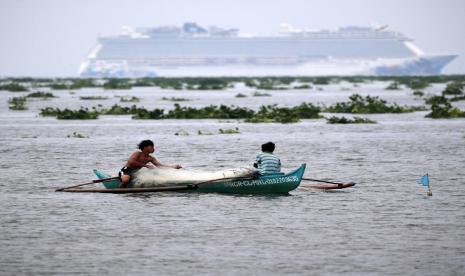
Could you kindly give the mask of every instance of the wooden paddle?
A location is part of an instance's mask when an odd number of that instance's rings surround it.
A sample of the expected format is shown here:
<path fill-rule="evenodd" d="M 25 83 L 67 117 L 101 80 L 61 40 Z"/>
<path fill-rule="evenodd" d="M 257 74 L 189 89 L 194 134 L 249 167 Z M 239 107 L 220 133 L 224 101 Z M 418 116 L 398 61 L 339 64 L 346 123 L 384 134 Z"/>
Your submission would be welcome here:
<path fill-rule="evenodd" d="M 60 188 L 54 191 L 58 192 L 61 191 L 68 189 L 70 189 L 82 186 L 89 185 L 102 182 L 113 180 L 119 179 L 119 177 L 109 177 L 111 178 L 106 178 L 102 179 L 92 180 L 92 182 L 89 182 L 72 186 Z"/>

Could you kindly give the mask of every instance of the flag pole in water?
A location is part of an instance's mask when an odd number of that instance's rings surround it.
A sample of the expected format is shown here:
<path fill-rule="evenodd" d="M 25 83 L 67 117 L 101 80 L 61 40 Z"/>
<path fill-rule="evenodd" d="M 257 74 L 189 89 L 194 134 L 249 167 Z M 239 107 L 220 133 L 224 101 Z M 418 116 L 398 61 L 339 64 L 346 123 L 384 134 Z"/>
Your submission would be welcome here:
<path fill-rule="evenodd" d="M 430 196 L 432 196 L 432 192 L 431 185 L 429 180 L 429 176 L 430 175 L 426 174 L 428 181 L 428 191 L 427 195 Z"/>
<path fill-rule="evenodd" d="M 425 175 L 423 175 L 418 181 L 417 179 L 417 183 L 423 186 L 427 186 L 428 187 L 428 191 L 427 195 L 430 196 L 432 196 L 432 191 L 429 179 L 429 175 L 427 174 Z"/>

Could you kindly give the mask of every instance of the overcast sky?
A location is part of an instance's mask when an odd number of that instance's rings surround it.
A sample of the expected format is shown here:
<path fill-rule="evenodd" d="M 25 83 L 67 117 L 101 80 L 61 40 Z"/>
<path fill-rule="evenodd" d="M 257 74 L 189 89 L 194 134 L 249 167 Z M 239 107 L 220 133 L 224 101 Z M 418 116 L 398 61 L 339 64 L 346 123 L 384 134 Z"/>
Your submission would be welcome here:
<path fill-rule="evenodd" d="M 267 34 L 277 33 L 281 23 L 288 23 L 298 27 L 323 28 L 336 28 L 340 26 L 357 25 L 388 24 L 391 29 L 397 30 L 414 39 L 416 45 L 428 53 L 455 53 L 462 55 L 445 69 L 444 73 L 465 73 L 465 36 L 462 31 L 465 26 L 465 0 L 230 0 L 184 0 L 99 0 L 0 0 L 0 76 L 77 76 L 80 63 L 95 44 L 98 35 L 119 34 L 122 25 L 137 26 L 156 26 L 166 24 L 181 24 L 187 21 L 195 21 L 202 25 L 216 25 L 224 27 L 237 27 L 244 33 Z"/>

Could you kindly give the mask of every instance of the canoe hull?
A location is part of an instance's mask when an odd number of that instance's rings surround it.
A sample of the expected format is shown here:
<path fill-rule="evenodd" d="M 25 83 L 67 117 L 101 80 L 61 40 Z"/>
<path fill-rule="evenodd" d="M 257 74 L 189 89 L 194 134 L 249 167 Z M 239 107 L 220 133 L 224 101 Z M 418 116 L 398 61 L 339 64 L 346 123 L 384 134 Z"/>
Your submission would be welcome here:
<path fill-rule="evenodd" d="M 193 192 L 191 191 L 206 193 L 219 193 L 242 194 L 285 194 L 295 189 L 299 186 L 304 173 L 305 172 L 306 164 L 302 164 L 299 168 L 287 174 L 273 174 L 261 176 L 256 179 L 244 179 L 238 180 L 218 181 L 199 184 L 196 189 L 184 190 L 184 192 Z M 112 180 L 114 181 L 103 182 L 106 189 L 117 189 L 119 186 L 119 180 Z M 110 177 L 101 171 L 93 170 L 99 179 Z M 132 188 L 126 188 L 129 190 Z"/>

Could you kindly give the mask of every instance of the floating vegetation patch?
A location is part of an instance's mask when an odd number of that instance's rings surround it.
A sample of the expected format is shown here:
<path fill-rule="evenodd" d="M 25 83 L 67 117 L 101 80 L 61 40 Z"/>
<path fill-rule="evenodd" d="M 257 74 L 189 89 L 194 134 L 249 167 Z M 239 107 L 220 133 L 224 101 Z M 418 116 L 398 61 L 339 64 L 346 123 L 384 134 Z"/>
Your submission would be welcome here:
<path fill-rule="evenodd" d="M 30 93 L 25 97 L 30 98 L 37 98 L 46 99 L 53 98 L 57 97 L 52 93 L 48 92 L 44 92 L 38 91 L 36 92 Z"/>
<path fill-rule="evenodd" d="M 103 96 L 80 96 L 79 99 L 82 100 L 105 100 L 109 99 L 109 97 Z"/>
<path fill-rule="evenodd" d="M 465 95 L 461 95 L 463 96 L 456 96 L 449 99 L 451 102 L 461 101 L 465 100 Z"/>
<path fill-rule="evenodd" d="M 137 119 L 244 119 L 248 122 L 254 123 L 263 122 L 269 122 L 290 123 L 297 122 L 301 119 L 307 119 L 322 118 L 319 114 L 321 108 L 310 103 L 303 103 L 294 107 L 279 107 L 275 105 L 261 106 L 259 110 L 255 111 L 245 107 L 228 106 L 224 105 L 217 106 L 213 105 L 201 108 L 187 107 L 182 107 L 176 103 L 173 109 L 166 112 L 162 109 L 157 109 L 149 110 L 135 106 L 127 107 L 120 106 L 116 104 L 109 108 L 98 107 L 94 107 L 90 110 L 86 108 L 82 108 L 78 110 L 61 109 L 49 107 L 41 109 L 40 116 L 54 116 L 60 119 L 95 119 L 100 115 L 133 115 L 132 118 Z"/>
<path fill-rule="evenodd" d="M 385 88 L 387 90 L 399 90 L 400 88 L 400 83 L 396 81 L 394 81 Z"/>
<path fill-rule="evenodd" d="M 271 97 L 272 95 L 268 93 L 264 93 L 257 91 L 253 93 L 253 96 L 256 97 Z"/>
<path fill-rule="evenodd" d="M 26 84 L 46 86 L 58 89 L 75 89 L 95 87 L 102 87 L 106 84 L 106 88 L 113 89 L 136 87 L 158 87 L 170 89 L 206 89 L 213 90 L 229 88 L 234 86 L 234 83 L 242 82 L 251 87 L 258 89 L 258 87 L 266 87 L 280 89 L 291 89 L 293 84 L 303 83 L 304 84 L 325 85 L 333 83 L 339 83 L 343 81 L 355 84 L 364 83 L 369 83 L 375 81 L 392 82 L 409 87 L 413 90 L 420 90 L 424 89 L 433 83 L 465 82 L 465 75 L 435 75 L 433 76 L 334 76 L 312 77 L 231 77 L 179 77 L 175 78 L 157 77 L 147 77 L 134 79 L 128 78 L 105 78 L 101 79 L 87 78 L 57 78 L 53 79 L 47 78 L 6 78 L 0 79 L 0 88 L 13 83 L 21 85 Z M 6 89 L 10 91 L 17 90 L 12 86 L 12 90 Z"/>
<path fill-rule="evenodd" d="M 173 135 L 180 136 L 188 136 L 190 135 L 189 132 L 185 131 L 186 130 L 182 130 L 177 132 Z"/>
<path fill-rule="evenodd" d="M 213 135 L 213 133 L 208 131 L 204 131 L 198 130 L 197 134 L 200 135 Z"/>
<path fill-rule="evenodd" d="M 377 96 L 368 96 L 364 97 L 358 94 L 354 94 L 349 97 L 349 102 L 343 102 L 337 103 L 325 109 L 325 111 L 335 113 L 349 113 L 360 114 L 383 113 L 403 113 L 424 110 L 424 107 L 402 107 L 396 104 L 387 104 L 387 101 L 381 99 Z"/>
<path fill-rule="evenodd" d="M 408 87 L 413 90 L 422 90 L 427 88 L 431 85 L 430 84 L 427 80 L 423 79 L 412 79 L 408 81 L 406 81 L 402 84 L 404 84 Z"/>
<path fill-rule="evenodd" d="M 239 93 L 234 96 L 237 98 L 246 98 L 247 96 L 248 95 L 241 93 Z"/>
<path fill-rule="evenodd" d="M 434 96 L 425 100 L 426 104 L 431 104 L 431 112 L 426 115 L 426 117 L 437 119 L 444 118 L 442 119 L 450 118 L 454 118 L 465 117 L 465 112 L 460 110 L 456 107 L 453 107 L 449 100 L 444 96 Z"/>
<path fill-rule="evenodd" d="M 279 107 L 276 105 L 261 106 L 258 112 L 254 113 L 252 117 L 246 118 L 245 122 L 254 123 L 271 123 L 275 122 L 280 123 L 295 123 L 300 121 L 300 119 L 312 119 L 323 118 L 319 113 L 321 112 L 321 108 L 310 103 L 303 103 L 299 105 L 294 107 Z"/>
<path fill-rule="evenodd" d="M 247 80 L 244 82 L 246 86 L 253 88 L 265 90 L 282 90 L 289 89 L 288 85 L 292 84 L 293 79 L 291 78 L 257 78 L 255 79 Z"/>
<path fill-rule="evenodd" d="M 90 137 L 77 132 L 73 132 L 72 134 L 67 135 L 67 138 L 88 138 Z"/>
<path fill-rule="evenodd" d="M 122 96 L 124 97 L 120 97 L 120 102 L 133 102 L 131 103 L 139 102 L 140 100 L 140 98 L 133 96 Z"/>
<path fill-rule="evenodd" d="M 353 119 L 349 119 L 345 117 L 339 117 L 333 116 L 329 118 L 326 118 L 328 124 L 373 124 L 377 123 L 376 121 L 368 119 L 368 118 L 357 117 L 353 117 Z"/>
<path fill-rule="evenodd" d="M 240 133 L 239 128 L 235 127 L 237 128 L 231 129 L 219 129 L 219 133 L 222 134 L 238 134 Z"/>
<path fill-rule="evenodd" d="M 110 79 L 104 83 L 103 86 L 104 89 L 115 89 L 113 90 L 120 89 L 132 89 L 132 85 L 131 84 L 128 80 L 122 79 Z"/>
<path fill-rule="evenodd" d="M 3 90 L 9 91 L 12 92 L 23 92 L 28 91 L 27 87 L 19 83 L 13 82 L 9 82 L 11 83 L 1 84 L 0 87 L 0 91 Z"/>
<path fill-rule="evenodd" d="M 90 88 L 96 87 L 100 86 L 96 84 L 95 80 L 91 78 L 87 79 L 81 78 L 77 78 L 79 79 L 57 79 L 51 82 L 49 85 L 50 88 L 56 90 L 69 90 L 73 89 Z"/>
<path fill-rule="evenodd" d="M 27 98 L 25 97 L 13 97 L 8 100 L 9 105 L 9 109 L 14 110 L 27 110 L 27 107 L 26 102 Z"/>
<path fill-rule="evenodd" d="M 448 83 L 445 89 L 442 93 L 444 95 L 462 95 L 464 91 L 464 82 L 459 82 L 458 81 L 454 82 Z"/>
<path fill-rule="evenodd" d="M 298 90 L 305 89 L 311 89 L 312 87 L 311 85 L 307 84 L 300 84 L 302 85 L 297 85 L 292 87 L 292 89 Z"/>
<path fill-rule="evenodd" d="M 417 97 L 423 97 L 424 96 L 424 92 L 417 90 L 413 92 L 413 95 Z"/>
<path fill-rule="evenodd" d="M 174 97 L 169 97 L 171 98 L 166 97 L 162 97 L 162 100 L 166 101 L 179 102 L 187 101 L 191 101 L 191 99 L 185 98 L 178 97 L 180 98 Z"/>
<path fill-rule="evenodd" d="M 92 110 L 87 109 L 89 108 L 84 108 L 82 107 L 78 110 L 63 109 L 47 107 L 43 109 L 41 109 L 40 114 L 42 116 L 52 116 L 58 118 L 56 119 L 75 120 L 80 120 L 97 119 L 99 115 L 99 112 L 94 109 Z"/>

